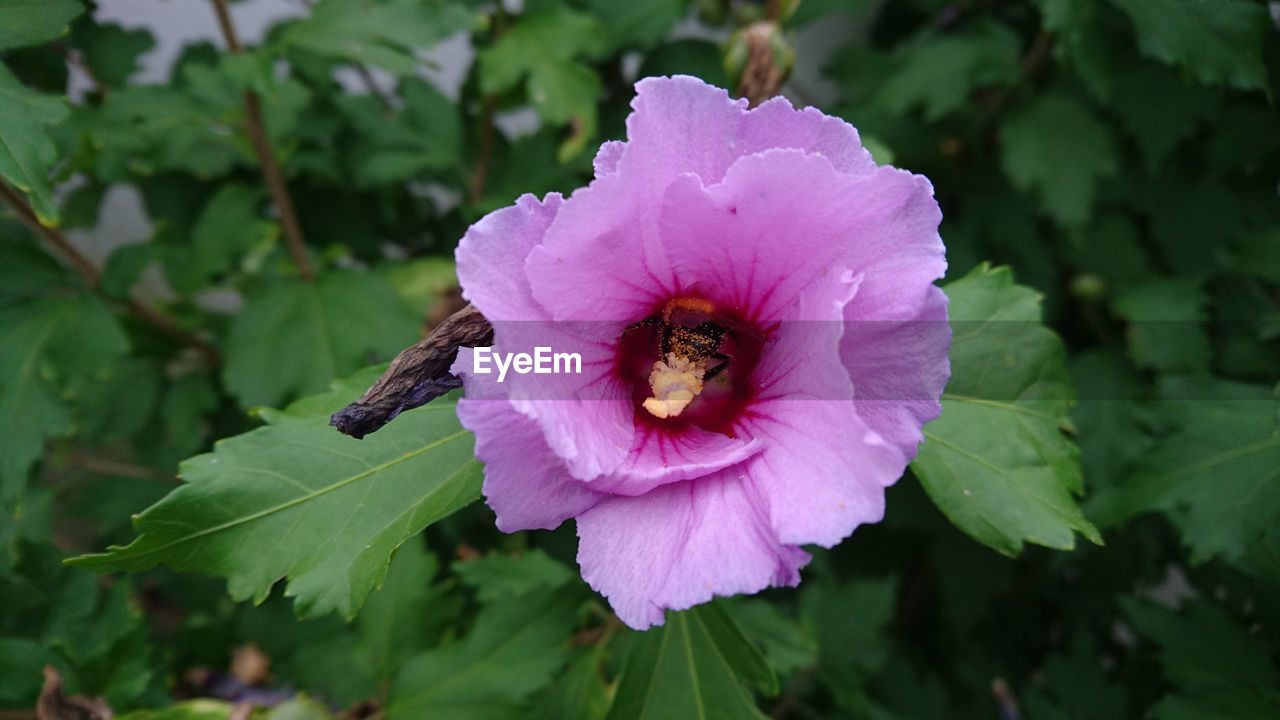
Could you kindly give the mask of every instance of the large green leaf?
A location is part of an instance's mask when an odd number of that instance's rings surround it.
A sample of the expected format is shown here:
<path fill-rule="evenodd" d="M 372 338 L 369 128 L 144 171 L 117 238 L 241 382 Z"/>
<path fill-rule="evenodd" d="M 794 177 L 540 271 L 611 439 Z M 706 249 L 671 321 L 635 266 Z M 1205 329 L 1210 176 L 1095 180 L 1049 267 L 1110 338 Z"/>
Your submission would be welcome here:
<path fill-rule="evenodd" d="M 1090 219 L 1099 179 L 1115 173 L 1118 167 L 1112 133 L 1086 106 L 1067 95 L 1043 95 L 1026 108 L 1010 116 L 1001 130 L 1002 160 L 1003 169 L 1014 185 L 1037 196 L 1045 213 L 1065 226 L 1078 226 Z"/>
<path fill-rule="evenodd" d="M 36 45 L 57 38 L 65 33 L 70 22 L 84 11 L 85 7 L 81 0 L 0 0 L 0 50 Z"/>
<path fill-rule="evenodd" d="M 1280 430 L 1276 429 L 1280 403 L 1267 388 L 1207 378 L 1169 378 L 1161 383 L 1159 410 L 1173 428 L 1134 464 L 1125 480 L 1097 497 L 1090 510 L 1105 524 L 1117 524 L 1139 514 L 1154 511 L 1165 512 L 1181 530 L 1184 542 L 1191 547 L 1193 561 L 1219 556 L 1235 561 L 1253 559 L 1253 553 L 1267 541 L 1267 534 L 1280 523 Z"/>
<path fill-rule="evenodd" d="M 458 643 L 421 654 L 408 662 L 392 687 L 386 711 L 389 720 L 414 720 L 427 717 L 449 720 L 515 718 L 525 717 L 524 704 L 531 694 L 548 684 L 568 657 L 568 637 L 573 625 L 580 589 L 570 588 L 558 592 L 536 591 L 489 604 L 479 613 L 472 631 Z"/>
<path fill-rule="evenodd" d="M 277 281 L 250 295 L 243 310 L 235 317 L 226 340 L 223 378 L 230 392 L 245 406 L 277 404 L 297 394 L 322 390 L 334 379 L 350 373 L 374 359 L 389 359 L 419 337 L 419 322 L 384 277 L 375 274 L 342 271 L 327 273 L 311 284 L 298 280 Z"/>
<path fill-rule="evenodd" d="M 282 411 L 262 410 L 267 426 L 218 442 L 213 452 L 186 460 L 179 469 L 185 484 L 134 519 L 138 537 L 127 546 L 113 546 L 101 554 L 81 556 L 68 562 L 101 571 L 136 571 L 162 563 L 179 570 L 226 576 L 233 598 L 263 601 L 279 578 L 288 578 L 287 595 L 295 597 L 298 613 L 310 617 L 334 610 L 352 617 L 384 576 L 393 551 L 423 528 L 479 498 L 480 474 L 470 435 L 456 421 L 453 403 L 443 400 L 405 414 L 379 432 L 361 441 L 343 436 L 328 426 L 328 415 L 356 397 L 375 377 L 366 371 L 329 394 L 302 400 Z"/>
<path fill-rule="evenodd" d="M 0 180 L 10 183 L 29 195 L 33 209 L 43 221 L 52 222 L 57 216 L 48 178 L 58 156 L 46 127 L 66 120 L 69 111 L 64 100 L 29 90 L 18 81 L 4 65 L 0 63 Z M 5 22 L 0 18 L 0 28 Z"/>
<path fill-rule="evenodd" d="M 680 612 L 668 612 L 664 626 L 633 637 L 616 696 L 608 716 L 608 720 L 625 720 L 635 718 L 764 718 L 742 681 L 747 680 L 767 691 L 776 692 L 776 679 L 760 652 L 743 634 L 727 613 L 715 602 Z"/>
<path fill-rule="evenodd" d="M 1064 351 L 1059 337 L 1041 324 L 1039 297 L 1033 290 L 1015 284 L 1009 269 L 983 266 L 946 286 L 954 335 L 951 352 L 952 376 L 943 398 L 942 416 L 925 427 L 926 441 L 912 467 L 936 505 L 963 531 L 1000 552 L 1012 555 L 1020 551 L 1024 541 L 1062 549 L 1074 547 L 1074 531 L 1100 544 L 1099 533 L 1082 514 L 1071 494 L 1082 492 L 1080 452 L 1064 433 L 1070 426 L 1067 412 L 1076 396 L 1064 364 Z"/>
<path fill-rule="evenodd" d="M 1226 85 L 1244 89 L 1265 88 L 1268 77 L 1262 55 L 1263 40 L 1269 24 L 1265 5 L 1249 0 L 1111 0 L 1129 15 L 1133 22 L 1139 48 L 1144 54 L 1167 63 L 1180 65 L 1202 83 Z"/>

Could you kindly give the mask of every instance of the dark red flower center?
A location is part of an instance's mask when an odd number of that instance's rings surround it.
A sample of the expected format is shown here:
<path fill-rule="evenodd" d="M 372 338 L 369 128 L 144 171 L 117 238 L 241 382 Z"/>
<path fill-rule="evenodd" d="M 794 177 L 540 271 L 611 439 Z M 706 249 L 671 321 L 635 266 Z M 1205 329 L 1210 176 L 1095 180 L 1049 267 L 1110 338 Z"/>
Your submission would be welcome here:
<path fill-rule="evenodd" d="M 617 373 L 631 387 L 637 424 L 673 433 L 692 426 L 733 437 L 738 419 L 757 392 L 752 376 L 767 340 L 767 333 L 734 311 L 697 297 L 678 297 L 665 302 L 650 315 L 628 326 L 619 339 Z"/>

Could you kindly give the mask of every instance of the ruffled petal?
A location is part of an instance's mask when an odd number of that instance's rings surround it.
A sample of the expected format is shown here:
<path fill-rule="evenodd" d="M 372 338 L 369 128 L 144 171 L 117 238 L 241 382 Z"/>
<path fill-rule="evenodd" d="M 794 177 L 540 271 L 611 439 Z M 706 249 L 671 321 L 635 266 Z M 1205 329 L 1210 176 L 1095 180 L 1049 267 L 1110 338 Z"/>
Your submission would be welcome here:
<path fill-rule="evenodd" d="M 903 452 L 907 460 L 914 457 L 922 437 L 920 426 L 941 414 L 940 397 L 950 375 L 948 355 L 951 339 L 945 294 L 932 283 L 946 274 L 945 248 L 938 234 L 941 213 L 928 180 L 896 170 L 897 177 L 911 179 L 906 192 L 900 196 L 895 209 L 867 227 L 844 261 L 864 278 L 856 296 L 845 308 L 846 326 L 840 352 L 854 382 L 858 411 L 872 429 Z"/>
<path fill-rule="evenodd" d="M 701 477 L 744 461 L 762 450 L 763 444 L 759 440 L 747 438 L 732 438 L 720 433 L 709 432 L 692 425 L 660 431 L 651 426 L 643 425 L 637 429 L 635 443 L 623 464 L 610 474 L 591 481 L 588 486 L 594 490 L 626 495 L 640 495 L 664 484 Z"/>
<path fill-rule="evenodd" d="M 949 352 L 951 333 L 947 315 L 947 298 L 940 288 L 929 284 L 919 288 L 919 300 L 907 319 L 857 319 L 876 316 L 876 308 L 884 306 L 872 293 L 886 288 L 877 283 L 864 294 L 862 290 L 846 308 L 847 323 L 841 343 L 842 360 L 853 381 L 857 412 L 874 431 L 901 450 L 908 462 L 913 459 L 923 438 L 922 427 L 941 414 L 940 398 L 950 376 Z M 896 315 L 907 308 L 900 302 L 894 307 Z"/>
<path fill-rule="evenodd" d="M 634 321 L 646 316 L 677 291 L 658 231 L 659 211 L 668 186 L 682 174 L 694 174 L 707 186 L 720 182 L 738 159 L 774 148 L 787 148 L 824 157 L 835 173 L 864 176 L 877 168 L 851 125 L 811 108 L 797 110 L 780 97 L 749 111 L 745 100 L 731 100 L 726 92 L 689 76 L 641 79 L 628 121 L 628 141 L 603 145 L 595 160 L 597 180 L 572 196 L 549 231 L 544 245 L 529 256 L 529 270 L 534 296 L 557 319 L 600 319 Z"/>
<path fill-rule="evenodd" d="M 759 383 L 758 395 L 740 421 L 738 433 L 764 441 L 765 449 L 746 466 L 765 499 L 772 529 L 783 543 L 831 546 L 848 536 L 859 524 L 878 521 L 883 517 L 885 488 L 901 477 L 906 465 L 902 452 L 879 436 L 859 415 L 854 402 L 854 387 L 839 355 L 844 310 L 861 291 L 862 277 L 834 269 L 803 293 L 777 330 L 752 377 Z"/>
<path fill-rule="evenodd" d="M 533 300 L 525 270 L 525 261 L 530 252 L 542 242 L 545 233 L 564 202 L 559 194 L 551 193 L 542 201 L 529 194 L 520 197 L 514 205 L 490 213 L 469 228 L 456 250 L 457 272 L 464 298 L 472 302 L 489 321 L 527 321 L 545 318 L 548 314 Z"/>
<path fill-rule="evenodd" d="M 514 409 L 508 400 L 463 400 L 458 403 L 458 414 L 461 424 L 476 435 L 476 457 L 485 464 L 483 490 L 487 503 L 497 516 L 496 526 L 504 532 L 535 529 L 554 529 L 564 521 L 587 511 L 606 496 L 588 489 L 569 475 L 562 460 L 550 450 L 537 424 Z"/>
<path fill-rule="evenodd" d="M 485 464 L 483 490 L 487 503 L 496 514 L 498 528 L 505 532 L 533 529 L 551 529 L 591 508 L 604 496 L 585 487 L 570 476 L 562 460 L 550 450 L 538 425 L 517 411 L 504 396 L 503 389 L 491 375 L 478 375 L 470 373 L 472 348 L 461 348 L 451 371 L 463 378 L 467 397 L 459 401 L 457 411 L 461 424 L 476 435 L 476 457 Z"/>
<path fill-rule="evenodd" d="M 624 141 L 607 141 L 602 143 L 593 161 L 593 166 L 596 178 L 616 172 L 618 162 L 626 145 Z"/>
<path fill-rule="evenodd" d="M 619 170 L 631 177 L 640 193 L 659 198 L 664 187 L 681 174 L 694 173 L 706 184 L 718 183 L 737 159 L 774 148 L 785 148 L 823 155 L 840 173 L 863 174 L 873 171 L 876 166 L 869 153 L 862 146 L 856 130 L 849 124 L 813 109 L 797 110 L 784 98 L 775 98 L 750 111 L 746 99 L 731 100 L 726 91 L 689 76 L 646 78 L 638 82 L 627 124 L 627 147 L 619 163 Z"/>
<path fill-rule="evenodd" d="M 634 180 L 624 172 L 616 172 L 602 177 L 576 192 L 564 205 L 541 245 L 529 254 L 526 268 L 533 295 L 557 321 L 611 321 L 626 324 L 645 317 L 669 298 L 672 286 L 670 268 L 656 233 L 657 200 L 650 204 L 635 192 Z"/>
<path fill-rule="evenodd" d="M 704 187 L 694 175 L 681 176 L 668 188 L 663 205 L 661 237 L 680 289 L 695 288 L 697 294 L 734 309 L 762 325 L 780 320 L 805 289 L 830 267 L 842 265 L 860 273 L 880 253 L 893 252 L 879 226 L 894 220 L 917 190 L 913 175 L 884 167 L 864 176 L 840 174 L 825 157 L 794 150 L 771 150 L 737 160 L 719 184 Z"/>
<path fill-rule="evenodd" d="M 797 585 L 800 570 L 811 558 L 801 549 L 780 543 L 772 532 L 751 479 L 735 467 L 697 480 L 666 485 L 638 497 L 611 496 L 578 517 L 579 561 L 584 579 L 608 599 L 618 617 L 632 628 L 643 629 L 663 622 L 665 609 L 681 610 L 709 600 L 714 596 L 756 592 L 770 586 Z"/>
<path fill-rule="evenodd" d="M 564 462 L 571 475 L 580 480 L 591 480 L 615 470 L 624 462 L 634 442 L 634 409 L 631 398 L 631 389 L 616 372 L 618 346 L 617 337 L 622 327 L 616 324 L 543 321 L 539 322 L 495 323 L 495 352 L 505 355 L 521 353 L 534 354 L 540 346 L 552 353 L 567 353 L 580 355 L 582 372 L 520 373 L 510 370 L 503 381 L 504 391 L 518 411 L 535 421 L 542 430 L 547 444 Z"/>

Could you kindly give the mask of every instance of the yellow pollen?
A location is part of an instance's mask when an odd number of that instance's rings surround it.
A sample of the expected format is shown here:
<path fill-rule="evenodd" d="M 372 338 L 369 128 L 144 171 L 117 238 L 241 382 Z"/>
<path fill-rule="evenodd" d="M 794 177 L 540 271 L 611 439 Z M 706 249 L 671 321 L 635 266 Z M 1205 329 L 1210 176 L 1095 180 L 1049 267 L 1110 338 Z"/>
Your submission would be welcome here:
<path fill-rule="evenodd" d="M 654 416 L 659 418 L 678 417 L 684 410 L 703 389 L 703 379 L 705 372 L 702 361 L 694 362 L 673 353 L 668 353 L 665 360 L 656 361 L 648 380 L 654 395 L 643 402 L 643 407 Z"/>

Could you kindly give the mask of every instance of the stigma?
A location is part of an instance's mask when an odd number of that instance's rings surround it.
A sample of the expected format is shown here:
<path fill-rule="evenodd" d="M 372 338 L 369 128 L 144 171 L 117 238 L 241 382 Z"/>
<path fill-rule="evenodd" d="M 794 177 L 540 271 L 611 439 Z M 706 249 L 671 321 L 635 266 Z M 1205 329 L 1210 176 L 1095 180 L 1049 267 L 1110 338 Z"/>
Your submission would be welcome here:
<path fill-rule="evenodd" d="M 649 376 L 649 382 L 652 392 L 652 396 L 644 400 L 642 406 L 652 415 L 661 419 L 679 416 L 692 401 L 702 392 L 704 376 L 706 371 L 702 360 L 694 361 L 673 353 L 667 353 L 664 359 L 656 361 Z"/>

